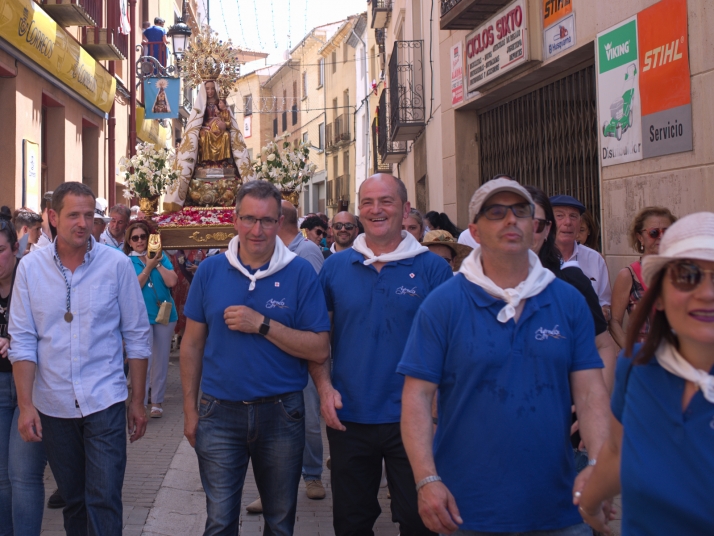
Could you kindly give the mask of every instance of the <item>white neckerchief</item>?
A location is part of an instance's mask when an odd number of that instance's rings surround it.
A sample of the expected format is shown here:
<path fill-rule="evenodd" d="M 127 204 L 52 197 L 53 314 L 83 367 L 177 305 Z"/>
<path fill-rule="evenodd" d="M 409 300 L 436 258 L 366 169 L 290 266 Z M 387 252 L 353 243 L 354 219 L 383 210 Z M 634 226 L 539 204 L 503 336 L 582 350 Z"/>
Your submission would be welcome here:
<path fill-rule="evenodd" d="M 684 359 L 674 346 L 666 342 L 662 342 L 656 350 L 655 355 L 660 366 L 674 375 L 698 385 L 707 401 L 714 404 L 714 377 L 707 372 L 694 368 L 689 362 Z"/>
<path fill-rule="evenodd" d="M 481 259 L 481 250 L 480 246 L 472 251 L 462 263 L 459 271 L 471 282 L 481 287 L 489 294 L 506 302 L 505 306 L 500 310 L 497 316 L 497 321 L 505 323 L 516 315 L 516 309 L 522 300 L 540 294 L 556 277 L 551 271 L 544 268 L 536 254 L 529 250 L 529 273 L 526 279 L 515 288 L 502 289 L 484 274 Z"/>
<path fill-rule="evenodd" d="M 353 244 L 352 248 L 366 257 L 366 259 L 363 264 L 367 266 L 377 262 L 388 262 L 401 260 L 414 257 L 420 254 L 429 251 L 427 247 L 422 245 L 409 233 L 405 230 L 401 231 L 402 240 L 399 245 L 394 251 L 376 256 L 372 250 L 366 244 L 365 234 L 358 235 Z"/>
<path fill-rule="evenodd" d="M 139 252 L 132 250 L 129 254 L 130 257 L 141 257 L 146 256 L 147 253 L 146 250 L 142 252 Z"/>
<path fill-rule="evenodd" d="M 330 246 L 330 250 L 333 254 L 338 252 L 336 250 L 335 247 L 335 243 L 334 243 Z"/>
<path fill-rule="evenodd" d="M 291 262 L 297 256 L 288 249 L 280 239 L 276 239 L 274 251 L 267 270 L 257 270 L 255 274 L 251 274 L 240 261 L 238 257 L 239 237 L 236 235 L 229 243 L 225 254 L 229 263 L 251 281 L 248 291 L 254 290 L 257 280 L 267 277 L 281 270 Z"/>
<path fill-rule="evenodd" d="M 123 244 L 123 240 L 120 244 L 116 239 L 110 234 L 108 226 L 100 236 L 100 240 L 102 243 L 111 245 L 116 248 L 120 248 Z"/>

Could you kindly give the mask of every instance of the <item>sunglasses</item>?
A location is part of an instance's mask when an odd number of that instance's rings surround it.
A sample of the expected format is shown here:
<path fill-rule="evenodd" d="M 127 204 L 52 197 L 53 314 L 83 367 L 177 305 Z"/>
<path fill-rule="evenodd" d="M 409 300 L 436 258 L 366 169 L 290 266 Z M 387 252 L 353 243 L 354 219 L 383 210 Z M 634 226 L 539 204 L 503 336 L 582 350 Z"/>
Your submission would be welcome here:
<path fill-rule="evenodd" d="M 315 234 L 319 237 L 324 236 L 322 235 L 326 232 L 320 229 L 314 229 Z"/>
<path fill-rule="evenodd" d="M 547 220 L 538 218 L 534 218 L 534 222 L 535 220 L 537 222 L 537 226 L 535 228 L 535 233 L 540 233 L 544 231 L 546 227 L 550 222 Z"/>
<path fill-rule="evenodd" d="M 479 215 L 484 215 L 489 220 L 495 221 L 504 219 L 507 215 L 509 210 L 518 218 L 532 218 L 534 214 L 534 205 L 527 203 L 519 203 L 511 205 L 493 204 L 483 209 Z"/>
<path fill-rule="evenodd" d="M 669 274 L 672 285 L 678 290 L 684 292 L 690 292 L 696 289 L 703 280 L 704 274 L 708 274 L 714 285 L 714 270 L 706 270 L 701 268 L 695 263 L 688 261 L 682 261 L 670 264 Z"/>
<path fill-rule="evenodd" d="M 355 224 L 351 223 L 345 223 L 337 222 L 339 223 L 334 223 L 332 224 L 332 228 L 337 231 L 341 231 L 343 228 L 348 231 L 352 231 L 353 230 L 357 227 Z"/>
<path fill-rule="evenodd" d="M 134 235 L 130 238 L 132 242 L 144 241 L 147 239 L 148 235 L 146 234 L 143 234 L 139 235 Z"/>
<path fill-rule="evenodd" d="M 655 240 L 657 239 L 665 234 L 665 231 L 669 228 L 654 228 L 650 229 L 644 229 L 640 232 L 648 234 L 651 238 Z"/>

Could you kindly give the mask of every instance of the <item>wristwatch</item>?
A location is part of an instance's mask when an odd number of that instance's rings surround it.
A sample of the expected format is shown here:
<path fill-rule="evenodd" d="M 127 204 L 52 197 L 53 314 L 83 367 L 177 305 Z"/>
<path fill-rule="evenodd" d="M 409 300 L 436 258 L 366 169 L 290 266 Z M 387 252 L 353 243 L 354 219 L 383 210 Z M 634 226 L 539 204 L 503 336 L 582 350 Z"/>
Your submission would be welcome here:
<path fill-rule="evenodd" d="M 270 328 L 270 318 L 263 316 L 263 321 L 259 329 L 259 334 L 264 335 L 262 336 L 267 336 L 268 333 Z"/>

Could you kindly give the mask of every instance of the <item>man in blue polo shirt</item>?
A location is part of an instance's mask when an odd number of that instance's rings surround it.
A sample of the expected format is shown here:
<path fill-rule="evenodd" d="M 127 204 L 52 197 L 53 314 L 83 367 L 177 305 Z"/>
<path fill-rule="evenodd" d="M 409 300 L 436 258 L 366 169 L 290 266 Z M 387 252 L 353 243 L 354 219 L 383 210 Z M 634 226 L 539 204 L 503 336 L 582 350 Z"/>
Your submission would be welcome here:
<path fill-rule="evenodd" d="M 154 25 L 142 31 L 143 36 L 142 43 L 148 50 L 148 55 L 154 57 L 164 66 L 166 67 L 168 38 L 167 37 L 167 31 L 164 27 L 165 23 L 164 19 L 157 17 L 154 20 Z"/>
<path fill-rule="evenodd" d="M 381 511 L 377 498 L 384 458 L 392 501 L 392 517 L 400 526 L 400 536 L 432 535 L 419 518 L 412 474 L 402 442 L 399 428 L 401 394 L 403 379 L 396 371 L 413 318 L 419 306 L 432 290 L 453 277 L 449 265 L 401 228 L 403 219 L 410 210 L 406 189 L 401 180 L 385 173 L 368 178 L 360 187 L 358 209 L 366 232 L 354 241 L 352 248 L 331 256 L 326 260 L 320 277 L 333 323 L 332 355 L 333 359 L 332 378 L 328 364 L 321 367 L 310 363 L 311 373 L 320 394 L 322 412 L 326 422 L 331 458 L 331 478 L 333 493 L 333 524 L 337 536 L 372 534 L 372 528 Z"/>
<path fill-rule="evenodd" d="M 281 217 L 281 196 L 277 188 L 267 181 L 251 181 L 240 188 L 236 198 L 235 229 L 238 235 L 232 239 L 225 254 L 210 257 L 202 262 L 194 277 L 184 310 L 187 324 L 181 347 L 181 374 L 184 394 L 185 434 L 198 455 L 200 475 L 206 495 L 208 517 L 204 534 L 237 534 L 241 497 L 248 461 L 252 460 L 256 481 L 263 504 L 266 533 L 287 536 L 293 532 L 305 440 L 303 391 L 308 381 L 307 362 L 324 363 L 329 355 L 329 320 L 322 291 L 314 269 L 308 262 L 292 253 L 277 237 Z M 199 403 L 199 385 L 203 394 Z"/>
<path fill-rule="evenodd" d="M 608 422 L 608 397 L 601 372 L 602 364 L 595 345 L 593 323 L 584 300 L 577 290 L 554 277 L 530 250 L 534 232 L 534 204 L 529 192 L 515 181 L 503 177 L 489 181 L 476 191 L 469 205 L 470 231 L 479 246 L 465 259 L 458 275 L 426 298 L 416 315 L 398 371 L 406 376 L 403 397 L 402 432 L 415 477 L 421 516 L 428 528 L 444 534 L 516 533 L 567 536 L 591 535 L 572 502 L 576 473 L 569 441 L 571 422 L 571 392 L 579 416 L 580 430 L 591 456 L 591 467 L 606 437 Z M 434 438 L 431 405 L 438 387 L 438 427 Z M 590 466 L 577 477 L 583 481 L 593 472 Z"/>

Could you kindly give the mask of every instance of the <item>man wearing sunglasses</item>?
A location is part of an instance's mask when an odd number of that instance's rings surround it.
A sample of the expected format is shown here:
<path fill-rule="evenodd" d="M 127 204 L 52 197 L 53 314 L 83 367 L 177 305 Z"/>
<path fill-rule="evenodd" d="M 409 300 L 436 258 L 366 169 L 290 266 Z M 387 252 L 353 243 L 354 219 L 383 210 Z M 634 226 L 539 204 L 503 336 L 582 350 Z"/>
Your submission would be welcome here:
<path fill-rule="evenodd" d="M 336 253 L 351 248 L 359 232 L 357 220 L 354 215 L 346 211 L 342 211 L 334 216 L 331 226 L 334 238 L 334 242 L 329 250 L 333 253 Z"/>
<path fill-rule="evenodd" d="M 608 396 L 600 369 L 603 365 L 594 342 L 594 327 L 584 299 L 575 288 L 556 278 L 530 249 L 534 238 L 534 203 L 528 191 L 514 180 L 500 177 L 489 181 L 476 191 L 469 205 L 470 233 L 479 245 L 463 262 L 458 275 L 432 292 L 419 308 L 397 371 L 406 376 L 402 400 L 402 436 L 413 469 L 422 519 L 432 531 L 449 534 L 504 533 L 591 536 L 571 500 L 576 476 L 573 452 L 569 444 L 571 417 L 571 393 L 580 418 L 580 432 L 591 450 L 590 466 L 605 440 L 609 416 Z M 438 388 L 438 426 L 434 437 L 431 409 Z M 580 490 L 592 470 L 591 466 L 579 475 L 575 490 Z"/>
<path fill-rule="evenodd" d="M 310 216 L 303 221 L 300 228 L 306 230 L 307 238 L 316 244 L 322 251 L 321 244 L 322 238 L 327 234 L 327 225 L 323 219 L 318 216 Z"/>
<path fill-rule="evenodd" d="M 564 263 L 573 263 L 581 268 L 584 274 L 590 279 L 597 294 L 607 321 L 610 316 L 609 311 L 611 300 L 611 291 L 607 266 L 602 256 L 596 251 L 576 242 L 576 238 L 580 228 L 581 218 L 586 209 L 584 205 L 572 196 L 564 195 L 557 195 L 550 198 L 551 203 L 555 217 L 556 231 L 556 244 L 562 256 Z"/>

